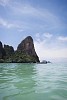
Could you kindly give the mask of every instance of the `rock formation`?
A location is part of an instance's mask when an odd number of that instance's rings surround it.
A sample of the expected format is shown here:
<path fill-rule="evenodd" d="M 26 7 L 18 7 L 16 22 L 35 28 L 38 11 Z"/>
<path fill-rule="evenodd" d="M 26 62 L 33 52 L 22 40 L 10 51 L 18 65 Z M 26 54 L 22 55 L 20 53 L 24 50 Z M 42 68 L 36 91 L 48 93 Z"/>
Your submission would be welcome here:
<path fill-rule="evenodd" d="M 1 63 L 3 59 L 3 62 L 11 62 L 24 63 L 31 63 L 32 62 L 33 63 L 40 62 L 38 57 L 35 51 L 33 40 L 31 36 L 29 36 L 23 40 L 18 46 L 16 51 L 14 51 L 13 47 L 8 45 L 4 45 L 4 49 L 1 42 L 0 43 L 0 61 Z"/>
<path fill-rule="evenodd" d="M 4 49 L 6 53 L 6 56 L 9 57 L 14 53 L 14 48 L 13 47 L 8 45 L 4 45 Z"/>
<path fill-rule="evenodd" d="M 25 54 L 30 56 L 31 57 L 35 58 L 35 62 L 39 62 L 39 59 L 35 51 L 33 40 L 31 36 L 26 37 L 19 45 L 18 44 L 17 51 L 19 51 L 22 53 L 26 53 Z"/>
<path fill-rule="evenodd" d="M 6 53 L 4 49 L 1 41 L 0 42 L 0 59 L 4 59 L 4 56 L 6 56 Z"/>
<path fill-rule="evenodd" d="M 33 40 L 31 36 L 29 36 L 26 38 L 18 45 L 17 50 L 18 51 L 25 52 L 26 54 L 30 54 L 31 56 L 31 54 L 34 55 L 35 55 L 35 51 L 34 47 Z"/>

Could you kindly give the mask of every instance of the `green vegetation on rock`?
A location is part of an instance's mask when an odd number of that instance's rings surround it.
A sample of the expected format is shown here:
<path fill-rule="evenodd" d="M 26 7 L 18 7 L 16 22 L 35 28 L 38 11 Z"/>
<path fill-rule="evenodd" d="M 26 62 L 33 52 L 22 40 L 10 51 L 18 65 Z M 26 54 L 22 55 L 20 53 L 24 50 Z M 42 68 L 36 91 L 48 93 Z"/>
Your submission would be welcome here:
<path fill-rule="evenodd" d="M 6 62 L 5 63 L 7 62 L 14 63 L 33 63 L 40 62 L 39 59 L 39 58 L 36 53 L 34 47 L 34 45 L 33 40 L 31 36 L 29 36 L 23 40 L 18 46 L 16 51 L 14 51 L 13 47 L 8 45 L 4 45 L 4 49 L 1 42 L 0 43 L 0 63 Z"/>

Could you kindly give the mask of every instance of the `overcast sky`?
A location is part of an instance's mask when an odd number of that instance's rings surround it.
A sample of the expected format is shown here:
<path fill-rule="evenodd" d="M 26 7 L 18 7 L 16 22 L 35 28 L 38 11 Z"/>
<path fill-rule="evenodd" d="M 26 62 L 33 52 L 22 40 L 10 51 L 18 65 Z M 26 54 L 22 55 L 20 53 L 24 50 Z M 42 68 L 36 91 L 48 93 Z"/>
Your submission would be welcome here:
<path fill-rule="evenodd" d="M 63 58 L 67 58 L 67 0 L 0 0 L 0 42 L 1 40 L 3 44 L 7 44 L 11 45 L 16 49 L 18 44 L 27 36 L 29 35 L 33 37 L 36 51 L 38 55 L 40 58 L 40 60 L 44 59 Z"/>

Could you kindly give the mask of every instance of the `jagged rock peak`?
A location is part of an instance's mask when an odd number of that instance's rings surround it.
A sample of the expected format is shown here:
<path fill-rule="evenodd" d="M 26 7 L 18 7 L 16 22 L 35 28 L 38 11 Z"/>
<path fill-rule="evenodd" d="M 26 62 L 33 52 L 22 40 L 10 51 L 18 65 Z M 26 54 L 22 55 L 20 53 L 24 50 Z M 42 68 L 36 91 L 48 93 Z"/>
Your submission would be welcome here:
<path fill-rule="evenodd" d="M 17 49 L 19 51 L 26 51 L 32 48 L 34 48 L 33 44 L 33 40 L 31 36 L 26 37 L 18 46 Z"/>
<path fill-rule="evenodd" d="M 6 55 L 12 55 L 10 54 L 14 53 L 14 48 L 12 46 L 6 45 L 4 43 L 4 49 L 6 53 Z"/>
<path fill-rule="evenodd" d="M 4 58 L 4 57 L 6 54 L 1 41 L 0 42 L 0 59 Z"/>
<path fill-rule="evenodd" d="M 34 39 L 30 36 L 26 37 L 19 45 L 18 44 L 17 51 L 24 52 L 24 53 L 34 57 L 34 59 L 35 57 L 38 63 L 39 61 L 39 59 L 35 51 L 33 40 Z"/>
<path fill-rule="evenodd" d="M 2 42 L 0 40 L 0 48 L 4 47 L 2 46 Z"/>
<path fill-rule="evenodd" d="M 4 45 L 4 48 L 1 41 L 0 43 L 0 62 L 11 62 L 24 63 L 33 63 L 40 62 L 39 59 L 39 58 L 36 53 L 35 51 L 34 44 L 33 40 L 31 36 L 29 36 L 25 38 L 18 46 L 16 51 L 15 52 L 13 47 L 8 45 Z"/>
<path fill-rule="evenodd" d="M 12 46 L 6 45 L 4 43 L 4 49 L 9 49 L 13 52 L 14 52 L 14 48 Z"/>
<path fill-rule="evenodd" d="M 29 41 L 30 39 L 33 43 L 33 38 L 31 36 L 28 36 L 24 39 Z"/>

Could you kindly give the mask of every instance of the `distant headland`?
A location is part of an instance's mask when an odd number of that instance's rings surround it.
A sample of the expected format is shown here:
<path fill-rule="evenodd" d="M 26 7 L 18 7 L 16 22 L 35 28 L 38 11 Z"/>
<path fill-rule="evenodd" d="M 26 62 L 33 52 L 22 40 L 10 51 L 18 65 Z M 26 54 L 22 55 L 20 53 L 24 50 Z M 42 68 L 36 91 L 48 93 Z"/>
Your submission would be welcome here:
<path fill-rule="evenodd" d="M 34 43 L 32 38 L 33 37 L 29 36 L 27 37 L 23 40 L 22 41 L 19 45 L 18 44 L 17 50 L 13 50 L 15 49 L 11 46 L 3 44 L 5 45 L 3 47 L 1 40 L 0 43 L 0 63 L 7 63 L 5 62 L 14 63 L 39 63 L 40 61 L 38 56 L 36 52 L 34 47 Z"/>

